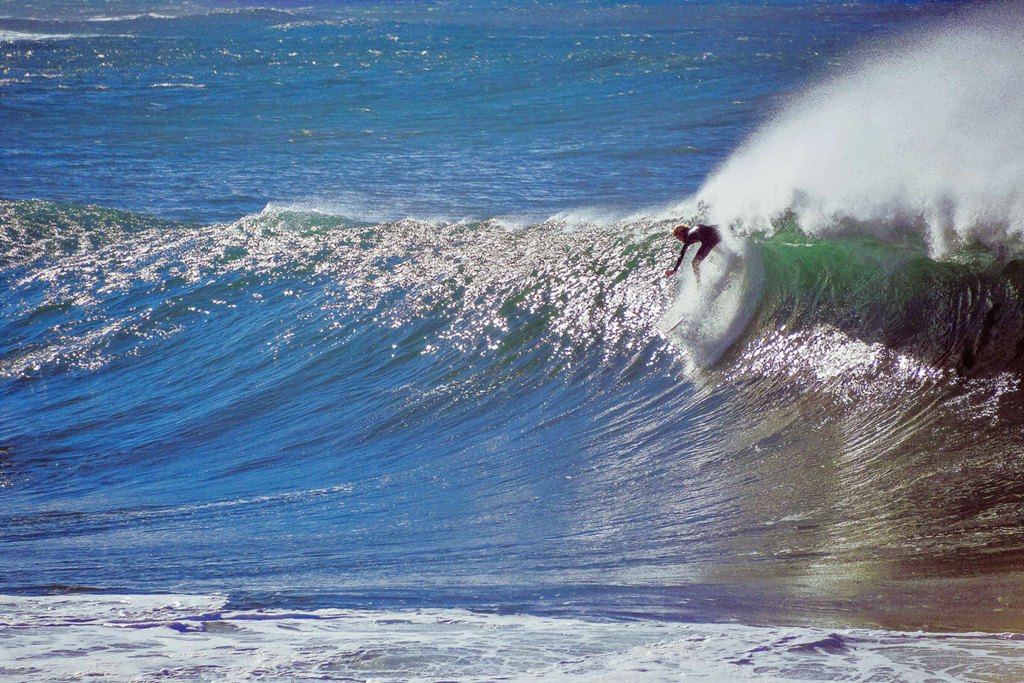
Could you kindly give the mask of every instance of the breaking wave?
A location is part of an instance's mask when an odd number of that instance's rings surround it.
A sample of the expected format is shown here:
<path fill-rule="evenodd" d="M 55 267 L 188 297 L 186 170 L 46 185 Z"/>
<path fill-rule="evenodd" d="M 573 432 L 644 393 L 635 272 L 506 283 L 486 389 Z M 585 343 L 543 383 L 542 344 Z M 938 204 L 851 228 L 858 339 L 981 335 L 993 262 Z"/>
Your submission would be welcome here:
<path fill-rule="evenodd" d="M 803 231 L 820 236 L 845 232 L 866 233 L 889 239 L 910 232 L 925 238 L 933 256 L 954 252 L 965 239 L 981 239 L 993 247 L 1024 234 L 1024 139 L 1018 132 L 1024 116 L 1024 13 L 1017 2 L 962 12 L 916 33 L 888 41 L 851 58 L 844 70 L 797 96 L 747 141 L 704 185 L 692 201 L 704 202 L 712 218 L 745 233 L 773 230 L 773 221 L 788 211 L 796 212 Z"/>
<path fill-rule="evenodd" d="M 828 590 L 852 591 L 868 566 L 873 577 L 984 575 L 1019 567 L 1024 531 L 1019 445 L 1024 441 L 1024 261 L 974 247 L 935 261 L 921 242 L 885 243 L 873 237 L 816 238 L 782 225 L 772 234 L 728 241 L 706 261 L 701 285 L 662 277 L 676 250 L 665 224 L 639 219 L 586 228 L 550 221 L 512 229 L 497 222 L 367 222 L 317 211 L 271 209 L 226 225 L 196 226 L 107 209 L 37 202 L 7 202 L 1 206 L 4 295 L 0 368 L 5 406 L 0 480 L 23 511 L 3 517 L 10 541 L 117 534 L 124 524 L 138 530 L 96 576 L 125 590 L 150 588 L 143 564 L 154 561 L 184 582 L 271 590 L 281 575 L 291 584 L 326 561 L 340 564 L 345 582 L 368 586 L 426 580 L 449 588 L 507 574 L 517 583 L 642 584 L 652 588 L 696 565 L 706 580 L 829 569 Z M 244 523 L 275 539 L 299 519 L 330 520 L 331 532 L 312 545 L 289 541 L 222 560 L 215 539 L 188 552 L 157 553 L 144 539 Z M 8 574 L 15 586 L 66 585 L 73 578 L 39 548 Z M 599 598 L 663 612 L 665 599 L 631 591 Z M 960 613 L 941 623 L 1005 623 L 1006 615 Z M 469 557 L 505 537 L 502 556 Z M 138 506 L 108 508 L 102 501 L 128 495 Z M 917 625 L 890 614 L 890 625 Z M 202 566 L 222 567 L 210 579 Z"/>

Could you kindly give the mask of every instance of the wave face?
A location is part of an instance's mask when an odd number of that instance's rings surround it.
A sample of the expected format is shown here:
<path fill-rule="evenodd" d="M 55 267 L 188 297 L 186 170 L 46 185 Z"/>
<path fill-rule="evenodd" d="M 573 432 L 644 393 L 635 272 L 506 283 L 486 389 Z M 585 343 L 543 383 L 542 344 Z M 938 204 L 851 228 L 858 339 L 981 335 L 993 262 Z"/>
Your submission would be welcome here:
<path fill-rule="evenodd" d="M 246 605 L 508 606 L 555 612 L 814 621 L 839 609 L 875 625 L 1019 627 L 1017 575 L 1024 541 L 1022 472 L 1024 320 L 1024 262 L 971 250 L 934 262 L 923 245 L 894 246 L 871 238 L 816 239 L 788 230 L 747 241 L 742 259 L 724 249 L 709 257 L 698 296 L 660 275 L 673 250 L 664 225 L 641 219 L 590 229 L 553 221 L 512 229 L 495 222 L 362 222 L 320 211 L 273 207 L 235 222 L 202 227 L 107 209 L 41 202 L 4 202 L 0 355 L 3 574 L 7 592 L 76 587 L 233 592 Z M 977 604 L 950 606 L 939 597 L 951 589 L 976 591 Z"/>
<path fill-rule="evenodd" d="M 964 13 L 923 30 L 875 46 L 850 60 L 853 64 L 836 75 L 796 96 L 779 115 L 763 127 L 706 182 L 697 194 L 718 220 L 748 230 L 772 230 L 771 220 L 788 211 L 798 212 L 804 230 L 820 235 L 855 226 L 863 231 L 912 230 L 927 237 L 933 254 L 947 253 L 961 237 L 977 237 L 994 244 L 1024 232 L 1024 138 L 1017 133 L 1024 118 L 1024 13 L 1016 2 Z"/>

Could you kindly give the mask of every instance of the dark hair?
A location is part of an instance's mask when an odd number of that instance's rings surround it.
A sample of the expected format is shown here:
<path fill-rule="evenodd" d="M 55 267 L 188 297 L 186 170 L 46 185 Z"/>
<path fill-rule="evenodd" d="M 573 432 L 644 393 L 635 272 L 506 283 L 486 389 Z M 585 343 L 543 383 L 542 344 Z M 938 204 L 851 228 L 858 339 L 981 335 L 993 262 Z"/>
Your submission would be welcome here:
<path fill-rule="evenodd" d="M 684 238 L 687 234 L 690 228 L 687 224 L 681 224 L 674 229 L 673 234 L 677 239 Z"/>

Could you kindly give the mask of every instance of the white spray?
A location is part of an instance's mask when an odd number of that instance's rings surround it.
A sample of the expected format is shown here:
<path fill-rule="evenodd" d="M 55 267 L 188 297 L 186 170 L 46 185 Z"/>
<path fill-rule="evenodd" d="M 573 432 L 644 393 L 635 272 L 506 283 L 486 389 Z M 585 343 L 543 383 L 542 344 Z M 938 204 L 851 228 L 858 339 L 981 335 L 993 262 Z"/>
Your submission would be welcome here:
<path fill-rule="evenodd" d="M 851 222 L 880 234 L 909 226 L 922 231 L 937 256 L 947 250 L 953 238 L 971 235 L 994 241 L 1024 234 L 1024 5 L 1015 3 L 952 17 L 942 24 L 859 58 L 855 68 L 806 91 L 738 150 L 684 207 L 703 199 L 710 209 L 710 218 L 741 233 L 771 230 L 770 220 L 790 208 L 796 211 L 804 231 L 823 235 Z"/>
<path fill-rule="evenodd" d="M 682 344 L 697 367 L 711 365 L 738 337 L 754 313 L 760 292 L 761 271 L 756 252 L 741 236 L 755 231 L 772 232 L 773 219 L 792 209 L 806 232 L 822 236 L 852 227 L 882 236 L 910 228 L 921 232 L 936 256 L 947 252 L 958 237 L 976 236 L 990 243 L 1024 237 L 1024 5 L 1013 3 L 955 15 L 937 26 L 863 54 L 848 71 L 807 90 L 752 137 L 705 184 L 696 195 L 662 216 L 701 216 L 724 227 L 721 253 L 705 262 L 701 286 L 684 277 L 661 321 L 662 331 Z"/>
<path fill-rule="evenodd" d="M 762 274 L 757 255 L 749 243 L 731 240 L 732 244 L 723 243 L 701 266 L 701 280 L 699 284 L 686 268 L 681 269 L 672 302 L 665 310 L 659 325 L 662 333 L 680 343 L 687 352 L 686 357 L 691 370 L 713 365 L 741 334 L 753 315 L 760 297 Z"/>

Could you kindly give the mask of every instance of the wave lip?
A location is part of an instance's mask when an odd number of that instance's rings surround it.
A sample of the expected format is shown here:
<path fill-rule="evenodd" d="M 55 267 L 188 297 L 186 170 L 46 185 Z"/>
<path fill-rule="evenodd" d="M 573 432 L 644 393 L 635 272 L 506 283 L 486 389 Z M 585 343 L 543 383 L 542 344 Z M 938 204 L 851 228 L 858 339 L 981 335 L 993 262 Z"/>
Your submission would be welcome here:
<path fill-rule="evenodd" d="M 945 23 L 878 47 L 854 59 L 854 68 L 807 90 L 760 130 L 708 180 L 695 197 L 707 203 L 716 219 L 748 231 L 772 231 L 772 220 L 789 209 L 796 211 L 805 230 L 821 235 L 845 227 L 849 220 L 874 231 L 891 231 L 895 225 L 913 228 L 928 238 L 933 254 L 947 253 L 956 239 L 971 236 L 993 241 L 1024 234 L 1024 137 L 1019 134 L 1024 116 L 1024 14 L 1016 4 L 956 15 Z"/>

